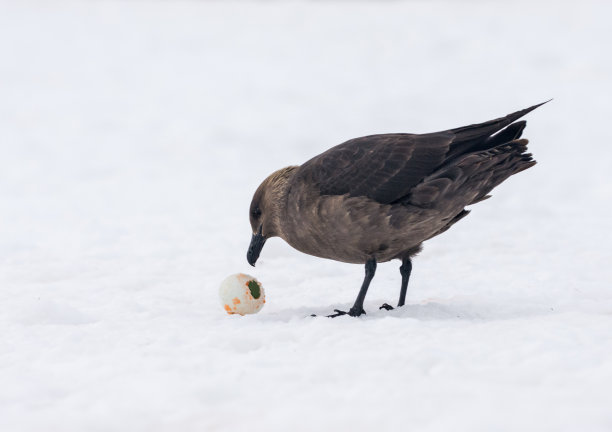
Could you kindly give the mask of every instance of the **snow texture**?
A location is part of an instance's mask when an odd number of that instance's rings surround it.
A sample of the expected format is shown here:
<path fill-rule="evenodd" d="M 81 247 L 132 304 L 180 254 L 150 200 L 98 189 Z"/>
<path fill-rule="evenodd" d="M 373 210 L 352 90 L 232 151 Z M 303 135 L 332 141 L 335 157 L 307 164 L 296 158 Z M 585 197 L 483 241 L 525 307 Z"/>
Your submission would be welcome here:
<path fill-rule="evenodd" d="M 355 430 L 466 431 L 612 431 L 612 176 L 610 2 L 418 2 L 93 2 L 3 2 L 0 16 L 0 431 L 274 431 Z M 352 305 L 363 276 L 363 267 L 316 259 L 293 250 L 279 239 L 268 241 L 255 270 L 244 259 L 251 234 L 247 212 L 252 194 L 264 176 L 283 166 L 301 163 L 331 146 L 357 136 L 388 132 L 428 132 L 488 120 L 554 97 L 554 101 L 528 115 L 527 139 L 539 165 L 508 180 L 450 231 L 428 242 L 415 263 L 405 308 L 388 312 L 377 309 L 384 302 L 395 303 L 400 289 L 399 261 L 380 265 L 366 300 L 364 318 L 310 318 Z M 218 286 L 227 275 L 239 272 L 253 273 L 266 287 L 267 305 L 257 316 L 228 316 L 218 303 Z"/>

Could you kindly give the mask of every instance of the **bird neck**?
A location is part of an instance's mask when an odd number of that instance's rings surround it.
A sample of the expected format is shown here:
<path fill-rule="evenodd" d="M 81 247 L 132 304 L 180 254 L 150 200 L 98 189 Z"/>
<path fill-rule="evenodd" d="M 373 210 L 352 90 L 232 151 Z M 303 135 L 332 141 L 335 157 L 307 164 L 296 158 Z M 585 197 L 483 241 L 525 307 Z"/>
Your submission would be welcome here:
<path fill-rule="evenodd" d="M 275 231 L 275 235 L 285 239 L 285 232 L 283 228 L 283 222 L 286 218 L 288 197 L 291 189 L 291 181 L 296 171 L 299 166 L 290 166 L 277 171 L 270 176 L 269 181 L 268 189 L 272 195 L 272 199 L 269 200 L 272 206 L 272 211 Z"/>

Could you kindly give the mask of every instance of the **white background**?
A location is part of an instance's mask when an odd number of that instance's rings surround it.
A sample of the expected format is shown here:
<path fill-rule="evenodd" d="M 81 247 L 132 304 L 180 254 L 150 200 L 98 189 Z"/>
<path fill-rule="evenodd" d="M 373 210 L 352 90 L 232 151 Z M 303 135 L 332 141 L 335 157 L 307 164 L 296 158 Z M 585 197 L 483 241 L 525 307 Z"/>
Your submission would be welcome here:
<path fill-rule="evenodd" d="M 0 429 L 4 431 L 211 431 L 220 430 L 603 431 L 612 429 L 612 240 L 611 229 L 612 169 L 610 22 L 612 8 L 604 2 L 382 2 L 360 3 L 295 2 L 229 3 L 136 1 L 132 2 L 30 3 L 7 2 L 0 4 Z M 365 303 L 365 317 L 310 318 L 352 305 L 363 276 L 363 267 L 321 260 L 298 253 L 278 239 L 268 241 L 255 270 L 244 259 L 250 236 L 248 209 L 254 188 L 272 171 L 307 159 L 344 140 L 373 133 L 436 131 L 495 118 L 550 98 L 556 99 L 528 115 L 525 135 L 539 165 L 506 181 L 449 232 L 428 242 L 415 262 L 406 307 L 390 312 L 377 310 L 382 302 L 396 303 L 400 285 L 399 262 L 380 264 Z M 217 286 L 226 275 L 243 271 L 260 278 L 266 290 L 267 306 L 256 316 L 228 316 L 219 305 Z"/>

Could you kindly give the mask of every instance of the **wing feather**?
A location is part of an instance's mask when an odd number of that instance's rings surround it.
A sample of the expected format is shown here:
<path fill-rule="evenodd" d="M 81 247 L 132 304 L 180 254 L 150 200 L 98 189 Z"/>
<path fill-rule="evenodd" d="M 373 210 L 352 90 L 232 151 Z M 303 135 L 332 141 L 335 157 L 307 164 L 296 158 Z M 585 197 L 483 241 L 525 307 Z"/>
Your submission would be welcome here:
<path fill-rule="evenodd" d="M 430 202 L 447 188 L 450 182 L 455 181 L 469 174 L 464 170 L 479 169 L 486 170 L 481 163 L 469 164 L 463 167 L 456 166 L 459 159 L 495 148 L 502 144 L 519 138 L 525 126 L 525 122 L 512 123 L 542 104 L 539 104 L 494 120 L 441 132 L 420 135 L 403 133 L 374 135 L 353 139 L 334 147 L 304 163 L 295 174 L 294 181 L 305 182 L 319 188 L 321 195 L 335 195 L 364 196 L 383 204 L 402 202 L 411 195 L 411 190 L 434 172 L 443 170 L 445 178 L 421 187 L 409 198 L 421 203 Z"/>
<path fill-rule="evenodd" d="M 302 165 L 296 175 L 318 185 L 322 195 L 335 195 L 366 196 L 381 203 L 388 204 L 399 200 L 408 194 L 411 189 L 443 162 L 454 136 L 454 134 L 442 133 L 421 135 L 405 134 L 389 134 L 368 136 L 351 140 L 332 148 Z"/>

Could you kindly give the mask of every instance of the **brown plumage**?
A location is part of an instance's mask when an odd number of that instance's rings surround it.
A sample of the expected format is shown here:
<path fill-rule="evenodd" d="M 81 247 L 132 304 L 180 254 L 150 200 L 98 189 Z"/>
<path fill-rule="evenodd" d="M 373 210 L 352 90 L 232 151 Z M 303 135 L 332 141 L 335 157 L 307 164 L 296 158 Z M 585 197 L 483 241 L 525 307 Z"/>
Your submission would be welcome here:
<path fill-rule="evenodd" d="M 527 150 L 527 139 L 519 139 L 527 122 L 516 120 L 543 104 L 539 104 L 495 120 L 436 133 L 422 134 L 382 134 L 353 139 L 332 148 L 299 166 L 291 166 L 275 172 L 265 179 L 254 194 L 250 209 L 250 222 L 254 232 L 247 256 L 250 265 L 254 265 L 267 238 L 279 236 L 294 248 L 307 254 L 349 263 L 366 263 L 366 276 L 356 301 L 348 314 L 354 316 L 363 314 L 363 300 L 378 263 L 400 258 L 402 279 L 399 306 L 403 306 L 411 267 L 411 257 L 420 251 L 423 242 L 445 231 L 469 213 L 464 207 L 486 199 L 490 191 L 509 177 L 536 164 Z M 346 314 L 337 310 L 335 316 Z"/>

